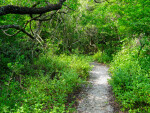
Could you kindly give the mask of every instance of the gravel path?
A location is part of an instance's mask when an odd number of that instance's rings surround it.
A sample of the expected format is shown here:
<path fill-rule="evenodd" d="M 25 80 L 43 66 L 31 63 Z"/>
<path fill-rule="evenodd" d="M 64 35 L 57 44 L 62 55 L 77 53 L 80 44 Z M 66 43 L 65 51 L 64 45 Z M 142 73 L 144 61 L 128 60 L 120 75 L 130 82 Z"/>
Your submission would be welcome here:
<path fill-rule="evenodd" d="M 107 81 L 107 79 L 109 79 L 110 78 L 108 74 L 108 67 L 105 67 L 107 66 L 96 63 L 92 63 L 94 66 L 93 70 L 90 72 L 90 76 L 89 81 L 91 84 L 91 85 L 92 86 L 83 88 L 83 92 L 80 94 L 78 95 L 82 98 L 79 102 L 79 104 L 77 108 L 77 113 L 113 113 L 113 108 L 109 103 L 109 89 L 110 87 Z"/>

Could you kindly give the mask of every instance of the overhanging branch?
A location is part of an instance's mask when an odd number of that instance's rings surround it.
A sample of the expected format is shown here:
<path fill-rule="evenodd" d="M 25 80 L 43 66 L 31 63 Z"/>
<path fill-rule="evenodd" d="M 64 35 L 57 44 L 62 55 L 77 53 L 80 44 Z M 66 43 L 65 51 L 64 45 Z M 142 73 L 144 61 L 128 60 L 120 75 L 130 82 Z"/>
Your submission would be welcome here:
<path fill-rule="evenodd" d="M 103 0 L 100 1 L 94 0 L 95 3 L 101 3 L 107 1 L 109 4 L 109 2 L 110 1 L 106 0 L 101 1 Z"/>
<path fill-rule="evenodd" d="M 13 28 L 22 32 L 29 36 L 31 39 L 35 39 L 34 38 L 31 34 L 26 31 L 24 31 L 26 30 L 22 28 L 18 25 L 2 25 L 1 27 L 0 25 L 0 29 L 6 29 Z"/>
<path fill-rule="evenodd" d="M 59 0 L 59 3 L 55 4 L 50 4 L 44 7 L 39 8 L 31 7 L 22 7 L 11 5 L 4 6 L 0 7 L 0 16 L 10 14 L 31 14 L 29 15 L 36 14 L 41 14 L 55 10 L 57 10 L 61 9 L 62 5 L 66 0 Z"/>
<path fill-rule="evenodd" d="M 58 12 L 59 9 L 61 9 L 63 4 L 66 0 L 58 0 L 60 1 L 56 4 L 53 4 L 47 3 L 47 6 L 38 8 L 35 7 L 41 3 L 39 2 L 35 4 L 31 7 L 21 7 L 12 5 L 8 5 L 0 7 L 0 16 L 6 15 L 9 14 L 20 14 L 24 15 L 25 14 L 29 14 L 31 18 L 31 19 L 26 22 L 24 26 L 25 27 L 22 27 L 18 25 L 4 25 L 0 26 L 0 30 L 1 28 L 5 35 L 6 34 L 8 36 L 14 36 L 18 34 L 20 32 L 22 32 L 29 36 L 31 39 L 35 39 L 36 38 L 35 33 L 33 33 L 31 26 L 31 22 L 34 20 L 38 21 L 37 20 L 40 22 L 48 20 L 51 20 L 55 14 L 57 12 Z M 2 29 L 9 29 L 11 28 L 15 29 L 18 31 L 14 34 L 8 34 L 4 31 L 7 31 Z M 51 17 L 47 19 L 47 16 L 43 17 L 45 18 L 39 18 L 43 15 L 42 14 L 52 11 L 56 10 L 56 12 L 49 15 Z M 30 23 L 30 29 L 32 33 L 33 34 L 31 34 L 25 30 L 26 26 Z M 39 14 L 38 16 L 34 17 L 32 15 L 35 14 Z M 62 13 L 61 11 L 60 13 Z"/>
<path fill-rule="evenodd" d="M 22 31 L 20 31 L 20 30 L 15 33 L 11 35 L 11 34 L 6 33 L 6 30 L 2 30 L 4 34 L 10 37 L 15 36 Z"/>

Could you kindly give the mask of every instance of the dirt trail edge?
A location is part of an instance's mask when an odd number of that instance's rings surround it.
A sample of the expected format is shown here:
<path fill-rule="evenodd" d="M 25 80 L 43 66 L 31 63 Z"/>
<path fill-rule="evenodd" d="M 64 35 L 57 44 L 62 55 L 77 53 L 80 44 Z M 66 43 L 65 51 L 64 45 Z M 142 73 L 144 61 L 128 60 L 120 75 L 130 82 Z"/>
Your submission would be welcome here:
<path fill-rule="evenodd" d="M 86 87 L 84 88 L 82 93 L 78 95 L 81 97 L 81 100 L 79 100 L 79 104 L 77 108 L 77 113 L 113 113 L 114 111 L 113 107 L 109 104 L 110 95 L 109 91 L 110 87 L 107 80 L 111 78 L 109 77 L 108 72 L 108 67 L 104 65 L 96 63 L 92 63 L 90 64 L 95 66 L 94 67 L 90 73 L 89 82 L 91 85 L 90 87 Z"/>

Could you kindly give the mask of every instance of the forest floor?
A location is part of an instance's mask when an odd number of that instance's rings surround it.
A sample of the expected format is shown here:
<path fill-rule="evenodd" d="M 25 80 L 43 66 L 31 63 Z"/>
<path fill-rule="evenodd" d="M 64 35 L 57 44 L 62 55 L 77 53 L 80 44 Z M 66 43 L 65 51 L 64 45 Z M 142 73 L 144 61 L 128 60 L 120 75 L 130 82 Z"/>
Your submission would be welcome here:
<path fill-rule="evenodd" d="M 78 102 L 77 112 L 80 113 L 114 113 L 114 112 L 116 113 L 116 111 L 112 105 L 113 104 L 114 106 L 114 102 L 109 102 L 114 100 L 112 97 L 111 89 L 110 85 L 109 85 L 107 80 L 111 78 L 110 77 L 108 74 L 108 67 L 105 65 L 97 63 L 91 63 L 91 65 L 95 65 L 90 73 L 89 81 L 90 85 L 86 86 L 83 86 L 83 91 L 81 91 L 81 92 L 78 97 L 79 97 Z"/>

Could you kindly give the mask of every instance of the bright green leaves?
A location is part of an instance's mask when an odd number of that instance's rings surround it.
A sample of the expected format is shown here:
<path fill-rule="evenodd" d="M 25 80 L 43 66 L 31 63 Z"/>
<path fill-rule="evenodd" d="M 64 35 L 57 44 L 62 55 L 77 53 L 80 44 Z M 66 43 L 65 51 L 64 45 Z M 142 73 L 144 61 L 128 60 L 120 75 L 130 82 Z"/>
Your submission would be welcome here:
<path fill-rule="evenodd" d="M 132 40 L 128 45 L 124 46 L 120 52 L 115 56 L 112 63 L 111 64 L 110 70 L 112 74 L 112 78 L 110 82 L 110 83 L 112 86 L 117 99 L 122 105 L 123 106 L 122 110 L 129 109 L 130 109 L 129 112 L 131 113 L 136 112 L 134 113 L 143 112 L 148 112 L 150 103 L 149 104 L 150 97 L 149 99 L 150 91 L 150 84 L 149 80 L 150 72 L 149 67 L 150 69 L 150 61 L 149 56 L 146 52 L 145 54 L 144 52 L 147 47 L 149 48 L 150 46 L 149 44 L 147 44 L 143 47 L 141 51 L 140 50 L 138 43 L 138 39 L 134 40 Z M 141 41 L 141 43 L 142 45 L 147 42 L 148 42 L 147 38 L 143 38 Z M 138 56 L 139 50 L 141 54 Z"/>
<path fill-rule="evenodd" d="M 146 5 L 142 2 L 135 0 L 133 1 L 126 1 L 123 3 L 121 3 L 120 7 L 121 8 L 117 10 L 119 11 L 118 13 L 121 17 L 121 19 L 119 19 L 119 23 L 129 26 L 128 28 L 129 32 L 131 30 L 132 32 L 141 33 L 145 32 L 145 33 L 149 32 L 147 30 L 150 28 L 149 23 L 149 15 L 148 17 L 149 10 L 150 10 L 148 5 Z M 119 13 L 122 12 L 124 13 Z M 122 10 L 124 11 L 121 11 Z"/>
<path fill-rule="evenodd" d="M 76 10 L 77 9 L 79 4 L 78 1 L 79 0 L 67 0 L 64 4 L 66 5 L 73 10 Z M 65 7 L 65 6 L 64 5 L 64 7 Z M 69 9 L 68 8 L 68 10 L 69 10 Z"/>
<path fill-rule="evenodd" d="M 67 101 L 75 98 L 72 95 L 73 92 L 79 90 L 77 89 L 81 87 L 81 84 L 86 83 L 85 79 L 86 80 L 88 76 L 88 72 L 90 68 L 89 62 L 91 61 L 91 57 L 73 55 L 69 56 L 65 55 L 65 54 L 58 56 L 55 55 L 49 51 L 49 52 L 42 55 L 31 65 L 27 65 L 30 67 L 29 69 L 25 68 L 23 69 L 25 70 L 27 75 L 22 75 L 22 79 L 20 80 L 19 76 L 15 74 L 18 74 L 21 67 L 20 63 L 8 63 L 8 67 L 10 68 L 15 72 L 13 76 L 7 75 L 0 76 L 3 80 L 1 80 L 2 85 L 0 85 L 0 112 L 37 112 L 37 113 L 42 112 L 54 113 L 55 112 L 61 113 L 66 112 L 74 112 L 75 110 L 72 106 L 74 103 L 74 101 L 70 102 Z M 24 58 L 23 54 L 18 61 L 20 61 L 24 59 Z M 20 81 L 22 81 L 21 84 L 23 88 L 20 88 Z"/>

